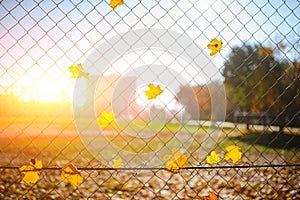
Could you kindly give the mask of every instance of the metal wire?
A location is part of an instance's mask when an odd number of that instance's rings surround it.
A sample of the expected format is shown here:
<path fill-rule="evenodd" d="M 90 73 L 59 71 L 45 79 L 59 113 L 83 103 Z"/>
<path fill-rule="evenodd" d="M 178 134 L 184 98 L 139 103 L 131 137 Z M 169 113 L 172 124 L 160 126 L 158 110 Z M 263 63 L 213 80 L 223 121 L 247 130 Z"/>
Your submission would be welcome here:
<path fill-rule="evenodd" d="M 0 6 L 0 199 L 30 198 L 47 199 L 88 198 L 99 199 L 203 199 L 212 191 L 222 199 L 299 199 L 300 133 L 300 39 L 300 4 L 298 0 L 275 1 L 245 0 L 228 0 L 202 1 L 197 0 L 127 1 L 113 10 L 107 1 L 85 0 L 81 1 L 31 0 L 18 1 L 2 0 Z M 19 170 L 21 166 L 28 164 L 31 159 L 42 160 L 43 166 L 39 181 L 32 185 L 21 184 L 22 176 Z M 68 163 L 74 163 L 85 180 L 77 189 L 59 179 L 62 167 Z M 179 173 L 168 173 L 166 157 L 171 155 L 177 149 L 189 159 L 185 166 L 180 167 Z M 242 158 L 236 163 L 225 160 L 226 146 L 237 145 L 242 153 Z M 114 112 L 117 125 L 110 125 L 102 130 L 98 123 L 103 111 Z M 149 83 L 162 86 L 163 93 L 154 100 L 148 100 L 145 92 Z M 72 79 L 68 66 L 79 64 L 83 64 L 83 73 L 89 73 L 89 79 L 82 78 Z M 213 38 L 223 41 L 223 48 L 215 55 L 211 56 L 207 46 Z M 209 165 L 206 158 L 213 150 L 223 158 L 218 164 Z M 116 159 L 121 159 L 125 167 L 111 167 Z"/>
<path fill-rule="evenodd" d="M 244 165 L 224 166 L 202 166 L 188 167 L 184 167 L 180 168 L 181 170 L 188 169 L 222 169 L 230 168 L 228 169 L 239 168 L 264 168 L 269 167 L 273 168 L 278 167 L 299 167 L 300 165 L 300 164 L 286 164 L 282 165 L 280 164 L 274 165 L 252 165 L 248 166 Z M 90 167 L 79 167 L 78 170 L 83 170 L 87 171 L 92 170 L 106 170 L 110 171 L 113 170 L 117 171 L 124 170 L 132 170 L 136 171 L 143 170 L 167 170 L 164 168 L 153 168 L 155 167 L 148 168 L 142 167 L 144 168 L 118 168 Z M 44 167 L 40 170 L 61 170 L 61 168 L 59 167 Z M 0 166 L 0 169 L 18 169 L 21 167 L 11 166 Z"/>

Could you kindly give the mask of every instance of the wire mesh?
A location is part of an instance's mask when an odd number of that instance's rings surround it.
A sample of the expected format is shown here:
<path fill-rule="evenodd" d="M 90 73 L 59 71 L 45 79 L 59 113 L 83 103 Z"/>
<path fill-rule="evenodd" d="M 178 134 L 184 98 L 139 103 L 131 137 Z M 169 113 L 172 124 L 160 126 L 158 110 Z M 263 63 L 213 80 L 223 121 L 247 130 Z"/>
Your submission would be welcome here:
<path fill-rule="evenodd" d="M 208 199 L 210 193 L 216 194 L 219 199 L 300 199 L 300 162 L 300 65 L 299 56 L 300 4 L 298 0 L 275 1 L 224 0 L 206 1 L 189 0 L 139 1 L 126 1 L 112 10 L 109 1 L 44 1 L 15 1 L 5 0 L 0 2 L 0 138 L 0 199 L 34 198 L 39 199 L 71 199 L 75 198 L 112 199 Z M 22 184 L 23 174 L 20 167 L 29 163 L 31 159 L 42 160 L 43 166 L 38 181 L 33 184 Z M 84 180 L 77 188 L 61 179 L 62 168 L 69 163 L 75 164 Z M 155 98 L 148 100 L 145 91 L 149 90 L 149 84 L 159 85 L 164 92 Z M 213 37 L 223 42 L 222 49 L 215 55 L 210 56 L 211 51 L 207 47 Z M 228 158 L 228 147 L 237 146 L 243 154 L 236 164 Z M 176 170 L 170 169 L 167 157 L 171 159 L 185 159 L 177 154 L 186 155 L 187 161 Z M 74 79 L 68 67 L 80 64 L 84 67 Z M 114 113 L 114 120 L 103 127 L 104 111 Z M 210 165 L 207 158 L 214 150 L 222 159 Z M 116 161 L 121 161 L 122 165 L 116 166 Z"/>

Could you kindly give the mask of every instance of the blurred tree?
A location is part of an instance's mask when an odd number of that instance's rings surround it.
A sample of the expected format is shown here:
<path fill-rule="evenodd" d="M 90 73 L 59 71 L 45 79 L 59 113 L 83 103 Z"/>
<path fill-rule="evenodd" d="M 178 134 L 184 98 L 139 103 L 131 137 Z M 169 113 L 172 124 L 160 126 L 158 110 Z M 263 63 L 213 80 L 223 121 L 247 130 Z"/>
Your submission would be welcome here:
<path fill-rule="evenodd" d="M 282 96 L 282 100 L 285 106 L 284 112 L 282 112 L 282 116 L 284 116 L 287 120 L 287 125 L 294 126 L 300 126 L 300 74 L 300 63 L 296 61 L 289 65 L 289 67 L 285 70 L 284 83 L 285 87 L 285 91 Z"/>
<path fill-rule="evenodd" d="M 194 92 L 196 97 L 196 101 L 197 101 L 200 114 L 200 118 L 203 119 L 208 119 L 210 118 L 211 108 L 211 98 L 209 90 L 207 86 L 203 85 L 201 85 L 193 87 Z"/>
<path fill-rule="evenodd" d="M 212 98 L 214 99 L 214 103 L 219 105 L 217 105 L 215 105 L 215 110 L 220 110 L 220 112 L 222 108 L 218 109 L 218 107 L 216 106 L 220 105 L 221 107 L 224 100 L 225 102 L 225 98 L 223 92 L 221 83 L 213 82 L 206 85 L 199 85 L 191 87 L 192 86 L 182 86 L 179 91 L 176 95 L 176 100 L 181 104 L 184 106 L 186 112 L 189 114 L 191 119 L 212 120 L 211 111 L 212 113 Z M 221 116 L 213 116 L 215 120 L 223 117 Z M 218 112 L 216 112 L 215 115 L 218 115 Z"/>
<path fill-rule="evenodd" d="M 293 77 L 287 78 L 287 72 L 290 64 L 286 61 L 276 61 L 274 53 L 274 49 L 270 47 L 264 47 L 256 45 L 253 46 L 244 44 L 246 45 L 233 48 L 229 56 L 229 59 L 225 62 L 225 66 L 222 74 L 225 79 L 224 83 L 228 93 L 228 97 L 232 98 L 231 102 L 239 106 L 239 109 L 244 112 L 265 112 L 272 116 L 276 116 L 272 123 L 274 123 L 280 126 L 281 132 L 286 123 L 287 119 L 291 117 L 291 114 L 287 112 L 290 103 L 295 97 L 299 96 L 299 91 L 297 94 L 297 85 L 290 83 L 295 81 L 297 75 L 299 81 L 299 74 L 295 74 L 295 70 L 289 74 L 290 77 L 293 73 Z M 288 86 L 292 84 L 296 86 Z"/>
<path fill-rule="evenodd" d="M 183 106 L 186 113 L 185 113 L 187 117 L 185 118 L 198 120 L 200 119 L 199 110 L 199 109 L 196 96 L 194 91 L 192 87 L 188 85 L 186 86 L 181 86 L 179 91 L 176 95 L 176 101 L 180 103 Z"/>
<path fill-rule="evenodd" d="M 222 74 L 225 78 L 224 83 L 229 94 L 233 94 L 232 95 L 234 102 L 239 102 L 239 105 L 243 111 L 250 111 L 252 95 L 251 89 L 255 83 L 254 81 L 251 82 L 247 81 L 252 74 L 252 73 L 255 68 L 254 61 L 255 56 L 254 47 L 246 45 L 245 46 L 233 48 L 231 54 L 230 52 L 229 59 L 224 63 L 225 67 Z"/>

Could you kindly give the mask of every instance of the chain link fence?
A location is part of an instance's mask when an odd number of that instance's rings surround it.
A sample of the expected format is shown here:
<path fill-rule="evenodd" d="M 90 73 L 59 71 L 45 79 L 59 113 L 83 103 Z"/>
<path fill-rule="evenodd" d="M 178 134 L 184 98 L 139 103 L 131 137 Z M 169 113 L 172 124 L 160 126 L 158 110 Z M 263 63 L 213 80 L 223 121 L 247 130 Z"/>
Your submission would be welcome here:
<path fill-rule="evenodd" d="M 128 0 L 113 9 L 109 1 L 61 1 L 51 0 L 37 1 L 31 0 L 17 1 L 5 0 L 0 2 L 0 162 L 0 199 L 215 199 L 214 194 L 220 199 L 300 199 L 300 163 L 300 41 L 300 4 L 298 0 L 273 1 L 261 0 L 228 0 L 200 1 L 192 0 L 132 1 Z M 26 172 L 39 174 L 37 182 L 32 184 L 23 184 Z M 214 37 L 222 48 L 213 55 L 208 47 Z M 82 176 L 82 181 L 77 177 L 78 187 L 71 181 L 64 181 L 63 174 Z M 42 162 L 42 167 L 21 171 L 20 166 Z M 63 166 L 69 166 L 69 171 L 65 171 Z"/>

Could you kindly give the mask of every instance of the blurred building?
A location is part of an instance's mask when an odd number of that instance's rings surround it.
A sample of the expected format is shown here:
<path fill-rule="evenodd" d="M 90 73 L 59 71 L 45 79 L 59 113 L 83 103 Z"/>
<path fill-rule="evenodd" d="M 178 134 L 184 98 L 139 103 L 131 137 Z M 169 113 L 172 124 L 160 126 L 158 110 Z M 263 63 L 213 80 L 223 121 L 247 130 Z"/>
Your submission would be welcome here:
<path fill-rule="evenodd" d="M 90 76 L 90 79 L 86 82 L 88 82 L 86 91 L 85 96 L 85 104 L 82 108 L 82 117 L 85 113 L 90 116 L 92 111 L 95 116 L 99 117 L 101 116 L 101 112 L 104 111 L 108 112 L 113 111 L 116 117 L 122 118 L 127 120 L 134 117 L 140 110 L 139 106 L 136 102 L 136 77 L 130 76 L 126 77 L 117 76 L 119 75 L 112 75 L 102 76 L 101 79 L 97 76 Z"/>

